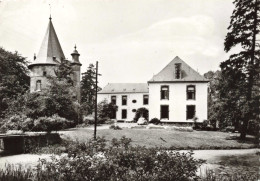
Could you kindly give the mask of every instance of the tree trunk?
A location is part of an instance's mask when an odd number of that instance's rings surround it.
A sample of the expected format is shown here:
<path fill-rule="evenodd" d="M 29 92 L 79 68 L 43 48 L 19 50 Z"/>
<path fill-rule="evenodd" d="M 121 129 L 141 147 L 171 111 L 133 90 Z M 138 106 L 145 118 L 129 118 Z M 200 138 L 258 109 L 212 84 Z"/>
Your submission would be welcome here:
<path fill-rule="evenodd" d="M 248 118 L 246 117 L 243 122 L 242 126 L 241 127 L 241 131 L 240 138 L 241 140 L 245 140 L 247 132 L 248 122 Z"/>
<path fill-rule="evenodd" d="M 260 135 L 259 131 L 260 131 L 259 123 L 257 121 L 256 130 L 255 139 L 255 143 L 257 146 L 258 148 L 259 146 L 259 141 Z M 258 119 L 258 121 L 259 121 L 259 120 Z"/>

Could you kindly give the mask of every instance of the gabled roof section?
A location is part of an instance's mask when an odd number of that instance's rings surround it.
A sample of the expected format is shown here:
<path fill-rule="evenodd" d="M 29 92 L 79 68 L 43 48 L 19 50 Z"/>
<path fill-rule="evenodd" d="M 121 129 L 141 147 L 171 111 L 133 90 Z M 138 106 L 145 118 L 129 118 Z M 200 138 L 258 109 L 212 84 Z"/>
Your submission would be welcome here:
<path fill-rule="evenodd" d="M 157 74 L 153 76 L 153 78 L 148 81 L 148 83 L 163 82 L 208 82 L 208 80 L 201 75 L 196 71 L 193 69 L 181 59 L 177 56 L 168 64 L 168 65 Z M 181 65 L 181 77 L 180 79 L 176 79 L 175 76 L 175 65 L 176 63 L 180 63 Z"/>
<path fill-rule="evenodd" d="M 105 94 L 122 93 L 147 93 L 149 92 L 148 85 L 147 83 L 110 83 L 106 85 L 102 90 L 97 93 L 101 94 Z"/>
<path fill-rule="evenodd" d="M 65 58 L 63 51 L 59 42 L 58 38 L 51 20 L 51 17 L 43 40 L 37 57 L 36 57 L 35 61 L 30 64 L 29 67 L 29 68 L 34 65 L 39 64 L 52 64 L 54 65 L 59 64 L 60 61 Z"/>

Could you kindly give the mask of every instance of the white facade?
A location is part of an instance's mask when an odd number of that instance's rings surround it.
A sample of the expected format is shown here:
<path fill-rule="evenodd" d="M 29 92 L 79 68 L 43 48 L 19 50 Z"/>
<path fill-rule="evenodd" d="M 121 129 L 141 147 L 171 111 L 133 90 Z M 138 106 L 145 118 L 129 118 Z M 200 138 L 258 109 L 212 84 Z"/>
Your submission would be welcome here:
<path fill-rule="evenodd" d="M 148 95 L 148 93 L 108 93 L 104 94 L 98 94 L 98 102 L 100 102 L 106 99 L 109 104 L 111 101 L 112 96 L 116 96 L 116 105 L 118 106 L 118 110 L 116 113 L 116 120 L 131 121 L 133 121 L 136 112 L 135 111 L 139 108 L 144 107 L 148 109 L 149 109 L 148 104 L 144 104 L 144 100 L 143 100 L 145 95 Z M 126 105 L 122 105 L 122 98 L 123 96 L 127 96 L 127 98 Z M 122 114 L 123 110 L 126 110 L 126 117 L 122 117 Z"/>
<path fill-rule="evenodd" d="M 198 119 L 197 122 L 203 122 L 203 120 L 207 120 L 207 83 L 204 82 L 202 83 L 177 82 L 175 83 L 149 83 L 149 98 L 150 96 L 149 105 L 149 119 L 156 118 L 160 119 L 163 122 L 183 122 L 181 123 L 190 122 L 194 121 L 191 119 L 187 119 L 187 105 L 195 105 L 195 115 Z M 187 99 L 187 85 L 195 85 L 195 99 Z M 161 119 L 161 105 L 168 105 L 169 109 L 169 119 Z M 165 86 L 169 86 L 169 99 L 161 99 L 161 86 Z"/>
<path fill-rule="evenodd" d="M 197 122 L 202 122 L 208 118 L 207 112 L 208 80 L 202 76 L 183 61 L 179 57 L 175 57 L 168 65 L 157 74 L 152 77 L 148 82 L 148 84 L 124 84 L 120 83 L 108 84 L 98 95 L 98 101 L 106 99 L 111 102 L 111 96 L 116 96 L 116 105 L 119 107 L 116 115 L 116 119 L 119 120 L 132 121 L 135 115 L 132 109 L 137 109 L 141 107 L 146 107 L 149 111 L 149 120 L 156 118 L 162 122 L 183 123 L 192 123 L 196 119 Z M 149 105 L 143 105 L 143 95 L 149 95 Z M 122 96 L 127 95 L 127 105 L 122 105 Z M 122 110 L 127 110 L 127 118 L 123 118 Z M 131 102 L 136 99 L 136 103 Z M 141 90 L 143 91 L 136 91 Z"/>

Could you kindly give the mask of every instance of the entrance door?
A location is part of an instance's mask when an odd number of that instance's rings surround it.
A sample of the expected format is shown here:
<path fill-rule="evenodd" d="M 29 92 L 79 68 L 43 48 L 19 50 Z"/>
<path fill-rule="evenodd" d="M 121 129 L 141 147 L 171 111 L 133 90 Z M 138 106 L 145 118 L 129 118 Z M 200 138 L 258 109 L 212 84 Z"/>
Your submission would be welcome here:
<path fill-rule="evenodd" d="M 161 119 L 169 119 L 169 106 L 167 105 L 161 105 Z"/>

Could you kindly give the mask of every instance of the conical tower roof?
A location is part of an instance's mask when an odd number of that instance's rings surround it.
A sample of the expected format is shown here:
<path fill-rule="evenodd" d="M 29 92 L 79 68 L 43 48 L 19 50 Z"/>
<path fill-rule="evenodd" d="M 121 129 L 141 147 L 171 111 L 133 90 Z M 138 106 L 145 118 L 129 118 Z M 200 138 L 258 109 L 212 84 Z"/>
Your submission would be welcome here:
<path fill-rule="evenodd" d="M 65 57 L 63 51 L 59 42 L 58 38 L 51 20 L 51 17 L 43 40 L 37 57 L 36 58 L 34 62 L 33 62 L 28 66 L 29 68 L 35 65 L 40 65 L 38 64 L 45 65 L 55 65 L 60 63 L 62 59 L 66 58 Z"/>

